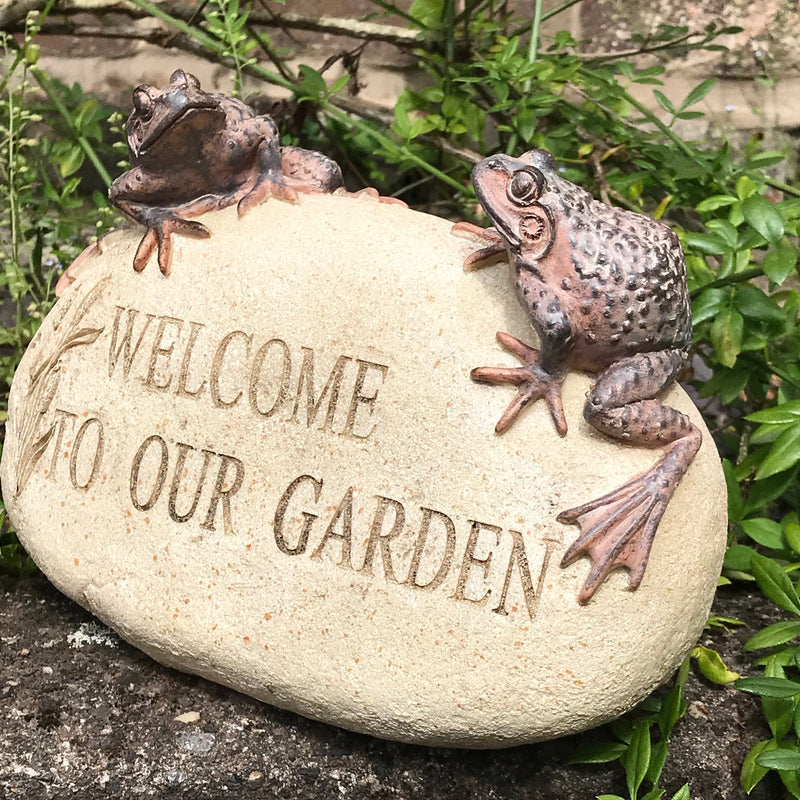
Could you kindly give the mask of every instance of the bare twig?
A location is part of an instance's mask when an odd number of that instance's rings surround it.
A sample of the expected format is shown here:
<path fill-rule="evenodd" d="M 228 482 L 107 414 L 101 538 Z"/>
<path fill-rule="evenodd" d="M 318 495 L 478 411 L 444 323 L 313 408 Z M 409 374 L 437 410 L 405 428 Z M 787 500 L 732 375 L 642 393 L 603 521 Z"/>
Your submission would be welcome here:
<path fill-rule="evenodd" d="M 405 49 L 433 43 L 435 39 L 425 31 L 408 29 L 397 26 L 333 17 L 308 17 L 287 12 L 280 14 L 255 8 L 249 14 L 249 22 L 254 25 L 294 29 L 375 41 L 383 41 Z M 58 8 L 59 15 L 68 17 L 88 13 L 100 15 L 112 12 L 122 13 L 136 19 L 146 17 L 147 13 L 126 0 L 62 0 Z M 43 8 L 46 0 L 0 0 L 0 30 L 15 32 L 23 30 L 25 18 L 30 11 Z M 166 13 L 185 22 L 193 22 L 196 17 L 196 10 L 173 0 L 163 0 L 158 6 Z M 49 32 L 56 18 L 49 18 L 42 26 L 42 32 Z"/>

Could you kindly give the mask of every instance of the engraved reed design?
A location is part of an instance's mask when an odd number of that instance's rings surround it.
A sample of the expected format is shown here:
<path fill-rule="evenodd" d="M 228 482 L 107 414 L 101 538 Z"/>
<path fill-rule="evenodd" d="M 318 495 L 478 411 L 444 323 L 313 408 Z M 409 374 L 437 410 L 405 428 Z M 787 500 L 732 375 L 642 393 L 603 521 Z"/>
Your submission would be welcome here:
<path fill-rule="evenodd" d="M 60 322 L 55 325 L 54 336 L 49 339 L 43 339 L 43 346 L 38 360 L 32 368 L 26 401 L 19 416 L 19 456 L 17 466 L 17 484 L 14 495 L 20 495 L 40 458 L 44 453 L 56 428 L 54 421 L 47 425 L 46 419 L 59 385 L 61 374 L 61 358 L 70 349 L 95 342 L 105 328 L 78 327 L 81 321 L 100 296 L 110 276 L 105 276 L 81 300 L 70 320 L 69 314 L 74 298 L 69 301 L 62 315 Z"/>

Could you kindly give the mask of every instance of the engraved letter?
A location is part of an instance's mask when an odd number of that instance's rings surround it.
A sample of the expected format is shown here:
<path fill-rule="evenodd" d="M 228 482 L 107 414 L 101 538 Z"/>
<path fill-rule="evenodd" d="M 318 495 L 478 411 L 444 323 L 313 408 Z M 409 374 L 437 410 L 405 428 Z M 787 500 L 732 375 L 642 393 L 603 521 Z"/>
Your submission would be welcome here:
<path fill-rule="evenodd" d="M 215 531 L 214 520 L 220 500 L 222 501 L 223 515 L 223 529 L 225 533 L 235 533 L 232 525 L 231 506 L 231 498 L 241 487 L 244 476 L 244 466 L 242 461 L 235 457 L 223 454 L 218 454 L 221 460 L 220 467 L 209 505 L 207 516 L 201 527 L 207 530 Z M 225 488 L 227 471 L 229 464 L 233 464 L 235 471 L 235 476 L 229 487 Z M 203 450 L 204 455 L 209 451 Z"/>
<path fill-rule="evenodd" d="M 283 494 L 278 503 L 274 519 L 274 529 L 275 541 L 280 551 L 288 555 L 297 555 L 305 552 L 312 523 L 317 519 L 317 515 L 302 511 L 303 525 L 299 539 L 295 547 L 289 547 L 284 536 L 283 529 L 284 520 L 288 505 L 293 495 L 301 483 L 309 481 L 314 485 L 314 503 L 318 501 L 323 482 L 309 475 L 301 475 L 292 481 Z"/>
<path fill-rule="evenodd" d="M 373 431 L 377 421 L 372 419 L 378 390 L 385 379 L 388 372 L 388 366 L 367 361 L 356 359 L 359 366 L 346 422 L 343 433 L 360 438 L 367 438 Z M 371 394 L 363 394 L 368 371 L 372 368 L 380 371 L 380 379 Z M 362 405 L 366 407 L 365 414 L 360 426 L 363 432 L 356 432 L 355 428 L 359 409 Z"/>
<path fill-rule="evenodd" d="M 57 408 L 56 411 L 57 418 L 56 423 L 56 435 L 50 470 L 47 476 L 50 480 L 55 480 L 55 475 L 62 444 L 64 431 L 66 424 L 68 418 L 72 423 L 70 430 L 74 429 L 74 421 L 77 417 L 77 414 Z"/>
<path fill-rule="evenodd" d="M 491 548 L 484 558 L 476 557 L 475 552 L 476 546 L 481 530 L 485 529 L 494 532 L 495 536 L 494 547 L 498 544 L 502 528 L 489 524 L 471 520 L 472 526 L 463 559 L 461 569 L 453 598 L 461 600 L 467 599 L 479 603 L 485 601 L 492 592 L 487 588 L 483 595 L 477 598 L 465 597 L 465 590 L 470 570 L 473 564 L 483 565 L 484 581 L 488 573 L 492 558 Z"/>
<path fill-rule="evenodd" d="M 423 515 L 408 576 L 405 582 L 416 588 L 436 588 L 443 582 L 451 566 L 455 548 L 456 535 L 453 521 L 446 514 L 425 507 L 421 507 Z M 433 516 L 444 524 L 446 539 L 441 561 L 435 574 L 427 583 L 418 582 L 418 573 L 427 542 Z"/>
<path fill-rule="evenodd" d="M 104 448 L 104 431 L 103 424 L 97 417 L 86 419 L 79 429 L 76 435 L 69 462 L 70 481 L 74 488 L 86 491 L 95 479 L 100 464 L 102 460 Z M 91 469 L 89 475 L 83 483 L 78 480 L 78 457 L 85 436 L 90 427 L 97 427 L 97 439 L 91 459 Z"/>
<path fill-rule="evenodd" d="M 123 378 L 127 379 L 131 369 L 132 364 L 151 322 L 155 317 L 151 314 L 146 315 L 145 322 L 132 349 L 131 344 L 133 336 L 133 328 L 134 322 L 139 312 L 134 309 L 126 309 L 120 306 L 116 306 L 116 314 L 111 335 L 108 374 L 112 376 L 120 356 L 123 356 L 122 368 Z M 127 310 L 127 318 L 125 331 L 118 345 L 121 316 Z"/>
<path fill-rule="evenodd" d="M 322 551 L 329 538 L 338 538 L 342 540 L 342 549 L 338 565 L 347 568 L 353 568 L 350 561 L 351 555 L 353 488 L 351 485 L 347 490 L 342 500 L 334 514 L 319 544 L 312 554 L 312 558 L 320 559 Z M 340 518 L 342 522 L 342 533 L 337 533 L 333 531 Z"/>
<path fill-rule="evenodd" d="M 189 321 L 189 324 L 191 329 L 189 339 L 185 349 L 181 363 L 176 391 L 176 395 L 184 397 L 196 397 L 202 392 L 206 385 L 205 379 L 193 390 L 188 388 L 187 385 L 190 364 L 198 333 L 204 326 L 203 324 Z"/>
<path fill-rule="evenodd" d="M 274 338 L 263 345 L 257 352 L 254 359 L 251 372 L 249 390 L 249 397 L 251 406 L 255 412 L 266 417 L 272 416 L 284 402 L 288 394 L 291 371 L 291 358 L 288 346 L 283 340 Z M 282 368 L 279 386 L 272 405 L 265 409 L 260 408 L 258 401 L 258 387 L 264 361 L 268 351 L 275 344 L 282 352 Z"/>
<path fill-rule="evenodd" d="M 522 534 L 518 531 L 508 530 L 513 538 L 513 546 L 505 576 L 499 604 L 492 611 L 502 615 L 507 615 L 508 613 L 505 607 L 506 599 L 511 579 L 514 562 L 518 565 L 519 574 L 528 613 L 531 620 L 535 617 L 545 572 L 549 563 L 550 557 L 555 544 L 552 540 L 547 540 L 545 556 L 543 566 L 540 574 L 538 587 L 534 591 L 529 565 Z"/>
<path fill-rule="evenodd" d="M 168 389 L 172 379 L 172 374 L 167 371 L 169 364 L 170 358 L 174 350 L 177 339 L 183 326 L 183 321 L 177 318 L 165 316 L 159 318 L 159 323 L 153 343 L 147 377 L 143 380 L 144 385 L 161 390 Z M 164 366 L 165 378 L 163 382 L 159 382 L 155 379 L 157 370 L 159 366 L 159 356 L 166 359 Z M 168 344 L 164 344 L 165 333 L 168 325 L 173 325 L 177 329 Z"/>
<path fill-rule="evenodd" d="M 332 430 L 332 426 L 345 366 L 352 359 L 343 355 L 338 358 L 318 399 L 314 399 L 314 352 L 311 348 L 303 347 L 303 358 L 293 412 L 291 419 L 296 421 L 303 392 L 304 383 L 306 388 L 306 424 L 310 427 L 314 422 L 318 412 L 326 396 L 330 392 L 326 416 L 320 430 Z"/>
<path fill-rule="evenodd" d="M 195 513 L 203 488 L 210 460 L 214 453 L 203 449 L 203 461 L 198 480 L 195 487 L 193 500 L 190 509 L 184 514 L 179 514 L 176 509 L 177 498 L 185 465 L 187 452 L 196 449 L 187 444 L 178 442 L 176 445 L 178 452 L 168 503 L 169 516 L 175 521 L 180 523 L 188 521 Z"/>
<path fill-rule="evenodd" d="M 164 485 L 167 473 L 168 461 L 168 449 L 165 440 L 157 435 L 151 435 L 141 444 L 134 458 L 130 478 L 130 494 L 134 507 L 140 511 L 146 511 L 153 507 L 159 497 Z M 151 444 L 157 442 L 160 448 L 160 463 L 157 475 L 148 499 L 144 502 L 139 502 L 138 489 L 140 468 L 146 452 Z"/>
<path fill-rule="evenodd" d="M 237 329 L 225 335 L 218 346 L 213 359 L 210 378 L 210 387 L 211 397 L 214 405 L 219 408 L 230 407 L 237 404 L 242 395 L 242 390 L 238 392 L 232 400 L 223 400 L 220 394 L 219 380 L 225 358 L 226 352 L 231 342 L 237 337 L 243 337 L 246 344 L 245 358 L 238 361 L 248 359 L 253 336 Z"/>
<path fill-rule="evenodd" d="M 396 537 L 402 532 L 405 520 L 405 513 L 403 505 L 398 501 L 377 495 L 378 503 L 372 524 L 366 549 L 364 561 L 361 571 L 366 571 L 372 574 L 372 566 L 376 549 L 379 549 L 384 568 L 384 572 L 387 579 L 397 582 L 392 565 L 392 557 L 389 545 L 390 540 Z M 390 507 L 394 509 L 394 519 L 391 527 L 386 533 L 382 533 L 383 525 L 386 514 L 386 510 Z"/>

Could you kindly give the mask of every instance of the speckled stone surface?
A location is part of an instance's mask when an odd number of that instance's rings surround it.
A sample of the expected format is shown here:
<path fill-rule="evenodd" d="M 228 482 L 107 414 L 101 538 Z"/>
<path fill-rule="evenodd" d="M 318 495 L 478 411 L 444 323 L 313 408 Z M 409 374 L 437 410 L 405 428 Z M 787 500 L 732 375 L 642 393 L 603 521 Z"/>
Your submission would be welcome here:
<path fill-rule="evenodd" d="M 571 374 L 563 387 L 569 434 L 559 439 L 544 407 L 534 406 L 501 438 L 493 429 L 511 390 L 472 383 L 468 372 L 473 366 L 514 362 L 494 342 L 497 329 L 531 342 L 532 334 L 502 266 L 465 274 L 459 265 L 473 244 L 452 234 L 447 221 L 366 199 L 318 196 L 293 205 L 271 200 L 239 221 L 233 208 L 203 218 L 214 233 L 207 241 L 176 237 L 172 275 L 164 279 L 153 262 L 139 275 L 130 267 L 140 231 L 109 235 L 45 322 L 16 375 L 2 466 L 3 495 L 26 548 L 56 586 L 160 662 L 218 681 L 276 705 L 357 731 L 409 742 L 462 747 L 500 747 L 559 736 L 593 726 L 630 708 L 669 675 L 699 635 L 710 605 L 725 543 L 725 487 L 710 436 L 683 481 L 661 524 L 641 588 L 629 593 L 625 573 L 617 571 L 585 607 L 575 601 L 589 567 L 585 559 L 563 570 L 558 563 L 578 530 L 555 521 L 558 512 L 616 487 L 654 462 L 658 453 L 616 444 L 589 428 L 580 414 L 589 378 Z M 685 395 L 676 387 L 666 399 L 703 425 Z"/>

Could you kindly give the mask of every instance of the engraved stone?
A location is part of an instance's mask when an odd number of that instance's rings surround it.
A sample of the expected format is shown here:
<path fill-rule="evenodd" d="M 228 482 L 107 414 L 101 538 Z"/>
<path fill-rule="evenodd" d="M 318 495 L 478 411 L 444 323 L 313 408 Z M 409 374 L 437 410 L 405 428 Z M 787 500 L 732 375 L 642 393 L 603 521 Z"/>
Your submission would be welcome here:
<path fill-rule="evenodd" d="M 586 557 L 563 569 L 559 562 L 579 531 L 555 520 L 560 510 L 612 489 L 654 463 L 659 452 L 617 443 L 590 428 L 581 415 L 590 378 L 570 373 L 562 394 L 570 432 L 559 438 L 544 403 L 533 404 L 502 437 L 493 427 L 509 396 L 471 381 L 469 371 L 478 363 L 517 363 L 494 340 L 498 328 L 530 343 L 531 331 L 502 265 L 467 274 L 460 265 L 475 243 L 450 233 L 450 222 L 370 199 L 314 195 L 292 204 L 272 199 L 239 220 L 234 207 L 202 217 L 213 233 L 207 241 L 174 236 L 171 274 L 130 268 L 141 231 L 116 232 L 105 239 L 41 327 L 15 378 L 2 465 L 3 495 L 23 543 L 52 582 L 131 642 L 164 664 L 207 677 L 273 704 L 357 731 L 409 742 L 462 747 L 501 747 L 574 733 L 624 713 L 668 677 L 695 642 L 706 620 L 725 546 L 725 484 L 709 434 L 660 524 L 642 585 L 630 593 L 625 570 L 616 570 L 583 607 L 576 599 L 590 567 Z M 672 387 L 664 399 L 706 430 L 684 392 Z"/>

